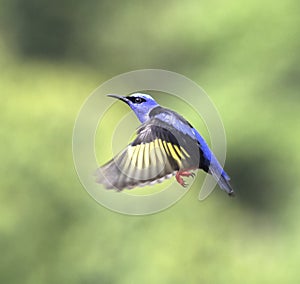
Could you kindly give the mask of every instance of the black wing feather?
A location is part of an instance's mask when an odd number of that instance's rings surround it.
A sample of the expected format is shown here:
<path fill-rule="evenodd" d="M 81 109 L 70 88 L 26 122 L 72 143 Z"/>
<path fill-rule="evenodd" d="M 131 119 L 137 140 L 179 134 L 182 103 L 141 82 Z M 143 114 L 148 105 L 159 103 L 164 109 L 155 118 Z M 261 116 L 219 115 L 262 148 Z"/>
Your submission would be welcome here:
<path fill-rule="evenodd" d="M 97 170 L 97 182 L 103 184 L 108 189 L 113 188 L 120 190 L 127 188 L 131 188 L 148 184 L 153 184 L 157 182 L 161 182 L 165 179 L 173 176 L 179 169 L 194 169 L 199 168 L 201 158 L 201 152 L 198 141 L 185 134 L 173 128 L 159 119 L 153 117 L 137 129 L 137 138 L 115 157 Z"/>

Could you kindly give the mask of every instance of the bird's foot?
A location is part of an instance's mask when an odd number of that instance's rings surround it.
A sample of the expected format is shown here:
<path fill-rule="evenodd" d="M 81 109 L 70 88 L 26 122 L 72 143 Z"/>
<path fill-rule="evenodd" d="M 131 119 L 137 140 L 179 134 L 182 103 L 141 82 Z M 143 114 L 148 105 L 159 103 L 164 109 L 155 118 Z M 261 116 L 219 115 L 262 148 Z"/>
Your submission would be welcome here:
<path fill-rule="evenodd" d="M 190 177 L 194 178 L 195 177 L 195 173 L 187 171 L 188 170 L 184 170 L 182 171 L 178 171 L 175 176 L 177 181 L 181 186 L 186 187 L 187 187 L 188 184 L 184 181 L 182 177 Z"/>

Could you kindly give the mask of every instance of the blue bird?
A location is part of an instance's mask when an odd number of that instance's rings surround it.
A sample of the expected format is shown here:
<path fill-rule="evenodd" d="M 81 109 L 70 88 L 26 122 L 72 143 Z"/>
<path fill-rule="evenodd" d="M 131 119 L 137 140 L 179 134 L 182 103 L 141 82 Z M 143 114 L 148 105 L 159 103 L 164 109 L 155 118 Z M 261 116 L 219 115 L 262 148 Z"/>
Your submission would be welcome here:
<path fill-rule="evenodd" d="M 177 182 L 184 187 L 187 186 L 182 177 L 194 176 L 193 170 L 201 169 L 210 174 L 216 179 L 220 187 L 230 195 L 234 195 L 234 192 L 229 182 L 230 178 L 224 170 L 198 131 L 185 119 L 182 116 L 171 110 L 160 106 L 149 94 L 135 93 L 128 96 L 107 95 L 116 98 L 128 104 L 142 124 L 137 130 L 137 138 L 111 160 L 96 171 L 96 181 L 104 186 L 108 189 L 115 189 L 120 191 L 126 188 L 130 189 L 138 186 L 151 185 L 162 181 L 175 175 Z"/>

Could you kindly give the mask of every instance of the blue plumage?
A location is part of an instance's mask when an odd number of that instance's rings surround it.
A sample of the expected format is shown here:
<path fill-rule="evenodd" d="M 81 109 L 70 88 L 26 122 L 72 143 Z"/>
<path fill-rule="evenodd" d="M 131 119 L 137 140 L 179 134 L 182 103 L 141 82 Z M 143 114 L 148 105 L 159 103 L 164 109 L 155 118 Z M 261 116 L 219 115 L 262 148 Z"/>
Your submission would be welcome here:
<path fill-rule="evenodd" d="M 113 159 L 103 166 L 99 168 L 98 173 L 97 182 L 104 184 L 108 188 L 114 188 L 121 190 L 124 188 L 131 188 L 162 181 L 166 178 L 176 175 L 176 179 L 181 185 L 185 186 L 182 176 L 193 176 L 192 170 L 201 169 L 209 173 L 217 180 L 220 187 L 230 195 L 235 194 L 229 183 L 230 178 L 224 170 L 210 149 L 206 142 L 196 129 L 186 120 L 174 111 L 162 107 L 149 95 L 140 93 L 136 93 L 126 97 L 114 95 L 108 95 L 117 98 L 127 103 L 134 112 L 142 124 L 137 133 L 137 138 Z M 153 152 L 151 155 L 151 148 Z"/>

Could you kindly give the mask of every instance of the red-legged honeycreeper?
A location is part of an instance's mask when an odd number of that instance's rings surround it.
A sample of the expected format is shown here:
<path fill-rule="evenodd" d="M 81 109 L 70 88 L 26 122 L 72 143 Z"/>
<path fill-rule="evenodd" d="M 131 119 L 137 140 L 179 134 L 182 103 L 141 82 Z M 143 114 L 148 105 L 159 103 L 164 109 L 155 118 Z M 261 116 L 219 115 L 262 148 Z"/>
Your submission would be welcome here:
<path fill-rule="evenodd" d="M 107 163 L 98 169 L 96 173 L 96 181 L 104 186 L 108 189 L 115 189 L 119 191 L 126 188 L 130 189 L 139 186 L 150 185 L 162 181 L 175 175 L 177 182 L 183 186 L 187 186 L 182 177 L 194 176 L 193 170 L 201 169 L 210 174 L 217 180 L 219 186 L 230 195 L 234 195 L 234 192 L 229 182 L 230 178 L 224 170 L 198 131 L 186 120 L 182 116 L 171 110 L 160 106 L 150 95 L 139 93 L 135 93 L 128 96 L 107 95 L 116 98 L 128 104 L 142 124 L 137 130 L 137 136 L 134 141 Z"/>

